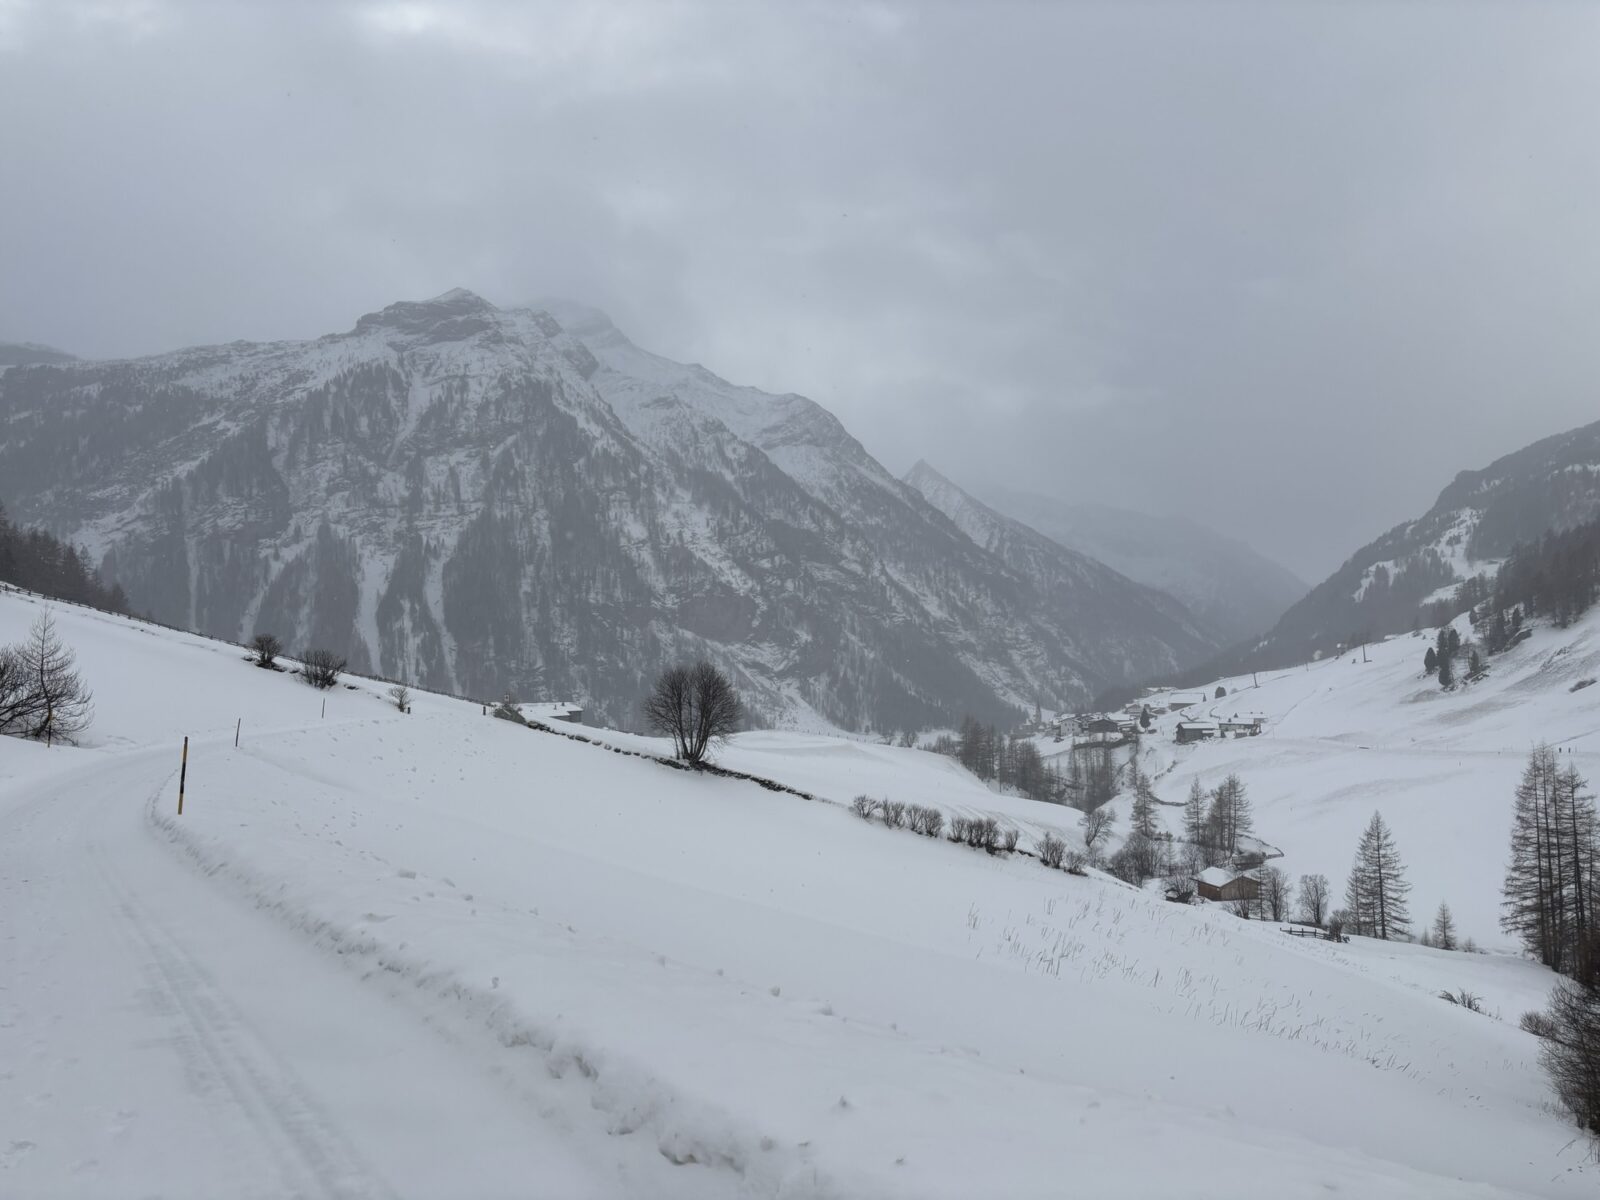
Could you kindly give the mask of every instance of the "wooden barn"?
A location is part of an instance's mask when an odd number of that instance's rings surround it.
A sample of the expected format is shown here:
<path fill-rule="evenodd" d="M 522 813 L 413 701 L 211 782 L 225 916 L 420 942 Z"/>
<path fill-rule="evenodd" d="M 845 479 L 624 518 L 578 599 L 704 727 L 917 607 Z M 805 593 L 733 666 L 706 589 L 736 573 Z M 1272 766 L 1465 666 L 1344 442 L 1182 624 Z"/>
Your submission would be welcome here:
<path fill-rule="evenodd" d="M 1201 898 L 1222 902 L 1259 899 L 1260 882 L 1252 876 L 1227 868 L 1214 866 L 1207 868 L 1195 876 L 1196 890 Z"/>

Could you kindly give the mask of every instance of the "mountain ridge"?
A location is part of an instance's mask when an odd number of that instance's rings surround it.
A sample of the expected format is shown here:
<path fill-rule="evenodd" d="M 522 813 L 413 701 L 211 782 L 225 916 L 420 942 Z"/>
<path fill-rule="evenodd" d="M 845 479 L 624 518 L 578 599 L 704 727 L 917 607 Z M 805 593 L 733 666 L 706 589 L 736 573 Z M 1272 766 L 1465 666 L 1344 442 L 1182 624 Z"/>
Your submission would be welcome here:
<path fill-rule="evenodd" d="M 882 730 L 945 723 L 966 712 L 996 721 L 1039 702 L 1065 707 L 1112 683 L 1197 661 L 1210 647 L 1194 630 L 1172 629 L 1169 640 L 1125 620 L 1121 593 L 1104 598 L 1106 630 L 1083 637 L 1071 617 L 1042 607 L 1035 585 L 968 540 L 946 517 L 882 468 L 827 410 L 806 399 L 741 389 L 700 368 L 646 355 L 620 336 L 579 338 L 548 311 L 498 308 L 463 288 L 427 300 L 399 302 L 361 316 L 350 330 L 305 341 L 239 342 L 123 361 L 22 366 L 0 374 L 0 414 L 13 434 L 0 449 L 8 508 L 88 546 L 137 607 L 171 623 L 238 640 L 266 627 L 295 647 L 322 645 L 348 655 L 354 667 L 482 697 L 550 692 L 578 699 L 617 724 L 637 721 L 636 699 L 662 662 L 704 653 L 731 672 L 761 720 Z"/>

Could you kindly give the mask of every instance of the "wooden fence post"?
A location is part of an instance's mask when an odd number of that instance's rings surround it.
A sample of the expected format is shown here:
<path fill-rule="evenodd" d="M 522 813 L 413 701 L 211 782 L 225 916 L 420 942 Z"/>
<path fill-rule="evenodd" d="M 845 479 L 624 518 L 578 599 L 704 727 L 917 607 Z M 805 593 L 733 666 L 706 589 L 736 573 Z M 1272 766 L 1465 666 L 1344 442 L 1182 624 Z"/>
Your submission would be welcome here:
<path fill-rule="evenodd" d="M 178 815 L 182 816 L 186 783 L 187 757 L 189 738 L 185 736 L 183 744 L 180 772 L 180 784 L 178 796 Z"/>

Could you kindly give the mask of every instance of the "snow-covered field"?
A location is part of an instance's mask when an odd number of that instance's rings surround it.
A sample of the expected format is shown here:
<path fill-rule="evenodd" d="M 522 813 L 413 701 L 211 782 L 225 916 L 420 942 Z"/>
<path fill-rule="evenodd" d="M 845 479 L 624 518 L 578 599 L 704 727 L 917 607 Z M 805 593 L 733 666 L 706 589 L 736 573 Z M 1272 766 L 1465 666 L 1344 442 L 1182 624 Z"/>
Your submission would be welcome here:
<path fill-rule="evenodd" d="M 1229 695 L 1190 710 L 1208 717 L 1257 712 L 1268 717 L 1262 736 L 1176 747 L 1169 734 L 1177 715 L 1164 716 L 1144 758 L 1163 801 L 1182 802 L 1195 776 L 1208 788 L 1233 771 L 1248 785 L 1258 835 L 1285 852 L 1278 865 L 1293 877 L 1318 871 L 1330 877 L 1339 904 L 1361 830 L 1378 809 L 1391 827 L 1412 882 L 1412 915 L 1420 924 L 1430 920 L 1441 900 L 1449 903 L 1461 934 L 1486 947 L 1512 948 L 1498 926 L 1514 789 L 1533 745 L 1547 741 L 1596 785 L 1600 785 L 1600 686 L 1572 688 L 1583 680 L 1600 679 L 1600 615 L 1599 609 L 1569 629 L 1537 628 L 1526 642 L 1488 660 L 1488 677 L 1446 693 L 1422 671 L 1422 659 L 1436 631 L 1396 637 L 1356 652 L 1281 672 L 1221 680 Z M 1163 809 L 1168 828 L 1178 828 L 1179 809 Z M 1471 628 L 1463 617 L 1457 625 L 1467 639 Z M 1126 828 L 1126 800 L 1117 802 Z M 1464 652 L 1456 673 L 1466 674 Z"/>
<path fill-rule="evenodd" d="M 0 743 L 0 1196 L 626 1196 L 1561 1197 L 1591 1194 L 1596 1174 L 1570 1124 L 1549 1109 L 1534 1040 L 1515 1026 L 1553 982 L 1544 970 L 1506 955 L 1448 954 L 1412 946 L 1305 942 L 1219 912 L 1168 904 L 1105 879 L 1076 877 L 863 823 L 843 806 L 858 792 L 1070 828 L 1075 814 L 996 796 L 938 757 L 805 734 L 740 736 L 721 759 L 818 795 L 810 801 L 486 719 L 476 706 L 422 694 L 403 716 L 366 680 L 321 696 L 289 676 L 252 669 L 234 648 L 60 605 L 57 621 L 98 695 L 98 716 L 83 749 Z M 1378 754 L 1294 726 L 1328 702 L 1310 689 L 1268 738 L 1188 752 L 1160 786 L 1237 766 L 1251 786 L 1264 836 L 1288 846 L 1318 827 L 1289 823 L 1292 764 Z M 39 610 L 35 599 L 0 593 L 0 642 L 18 639 Z M 1393 762 L 1433 725 L 1374 714 Z M 1419 876 L 1424 873 L 1398 788 L 1383 806 Z M 1475 1015 L 1436 998 L 1443 986 L 1482 993 L 1487 1013 Z M 192 738 L 185 814 L 175 815 L 177 753 Z M 1471 693 L 1412 704 L 1418 714 L 1480 702 Z M 1451 894 L 1465 932 L 1481 934 L 1468 896 Z M 1328 664 L 1305 677 L 1393 670 Z M 1505 822 L 1460 801 L 1499 840 Z M 1331 806 L 1365 817 L 1371 797 Z"/>

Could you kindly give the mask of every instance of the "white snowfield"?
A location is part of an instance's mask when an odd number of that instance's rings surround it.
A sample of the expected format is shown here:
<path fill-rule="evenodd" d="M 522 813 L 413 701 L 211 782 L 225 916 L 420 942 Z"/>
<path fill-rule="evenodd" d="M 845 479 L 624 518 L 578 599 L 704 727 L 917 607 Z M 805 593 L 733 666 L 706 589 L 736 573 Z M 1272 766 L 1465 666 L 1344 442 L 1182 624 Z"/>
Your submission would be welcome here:
<path fill-rule="evenodd" d="M 1228 696 L 1210 699 L 1183 714 L 1163 716 L 1145 759 L 1162 800 L 1181 805 L 1196 775 L 1207 788 L 1236 771 L 1249 789 L 1257 834 L 1285 852 L 1278 865 L 1292 876 L 1323 872 L 1333 885 L 1336 905 L 1342 906 L 1345 884 L 1361 831 L 1377 809 L 1391 827 L 1412 883 L 1411 910 L 1420 932 L 1443 900 L 1449 904 L 1461 936 L 1489 948 L 1515 948 L 1499 928 L 1501 886 L 1507 861 L 1514 790 L 1532 747 L 1545 741 L 1600 787 L 1600 685 L 1573 687 L 1600 678 L 1600 613 L 1599 609 L 1565 631 L 1539 626 L 1525 642 L 1487 661 L 1487 677 L 1447 693 L 1423 673 L 1423 658 L 1437 631 L 1404 636 L 1286 671 L 1222 680 Z M 1183 717 L 1226 718 L 1235 713 L 1265 714 L 1264 734 L 1176 747 L 1170 729 Z M 1163 809 L 1168 829 L 1181 826 L 1180 809 Z M 1466 645 L 1473 634 L 1464 616 L 1456 622 Z M 1466 650 L 1456 662 L 1457 679 L 1467 674 Z M 1127 800 L 1119 800 L 1120 829 L 1126 829 Z"/>
<path fill-rule="evenodd" d="M 1515 1025 L 1553 983 L 1547 971 L 1507 955 L 1463 955 L 1361 941 L 1334 947 L 1211 910 L 1172 905 L 1101 878 L 1081 878 L 864 823 L 842 806 L 859 791 L 982 811 L 987 791 L 936 756 L 792 734 L 739 737 L 723 758 L 818 794 L 812 802 L 736 780 L 680 772 L 623 752 L 484 718 L 477 706 L 420 693 L 406 717 L 368 680 L 321 696 L 290 676 L 253 669 L 238 649 L 58 604 L 55 618 L 97 693 L 98 717 L 82 749 L 0 742 L 0 1195 L 23 1197 L 151 1196 L 1408 1197 L 1590 1196 L 1597 1182 L 1581 1138 L 1548 1104 L 1534 1040 Z M 40 602 L 0 593 L 0 642 L 21 637 Z M 175 815 L 179 742 L 192 738 L 185 815 Z M 1443 986 L 1482 993 L 1485 1015 L 1439 1001 Z M 989 803 L 1019 819 L 1041 805 Z"/>

